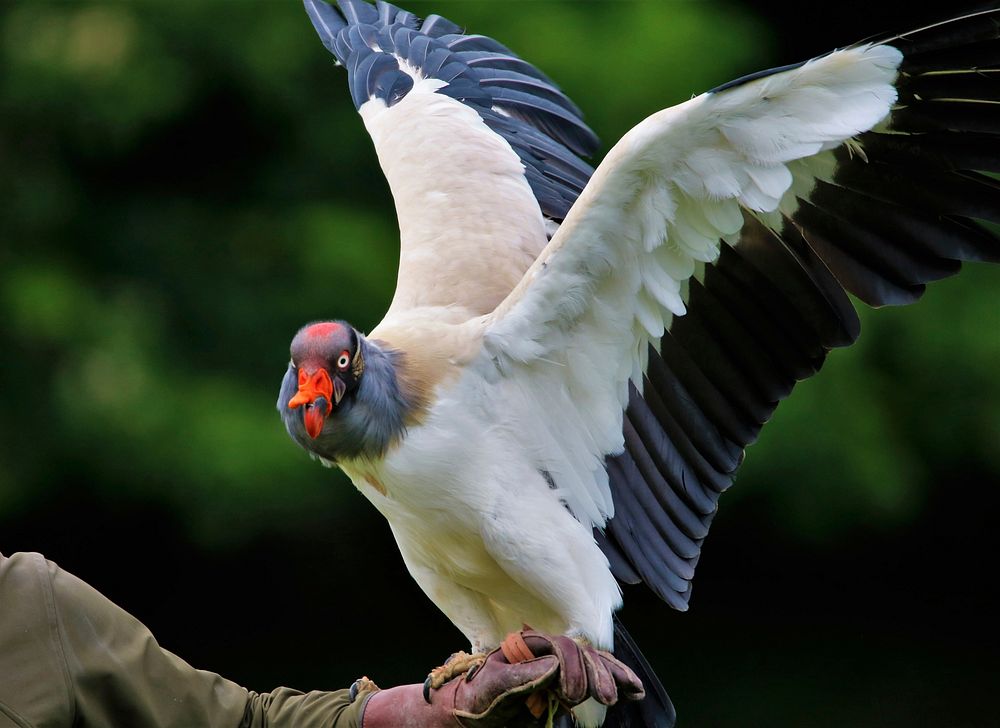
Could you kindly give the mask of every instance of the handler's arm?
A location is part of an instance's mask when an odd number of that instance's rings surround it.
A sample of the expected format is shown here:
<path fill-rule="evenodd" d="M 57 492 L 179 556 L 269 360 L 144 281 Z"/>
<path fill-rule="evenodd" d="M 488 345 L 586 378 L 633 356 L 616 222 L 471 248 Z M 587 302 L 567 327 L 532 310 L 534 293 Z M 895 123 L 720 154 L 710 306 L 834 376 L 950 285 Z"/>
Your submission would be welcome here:
<path fill-rule="evenodd" d="M 351 703 L 347 691 L 301 693 L 284 687 L 266 694 L 256 694 L 216 674 L 195 669 L 159 645 L 146 627 L 85 583 L 37 554 L 19 554 L 6 559 L 0 554 L 0 676 L 0 726 L 6 726 L 5 719 L 17 726 L 79 726 L 83 728 L 111 728 L 125 725 L 151 728 L 198 727 L 213 728 L 357 728 L 361 700 Z"/>

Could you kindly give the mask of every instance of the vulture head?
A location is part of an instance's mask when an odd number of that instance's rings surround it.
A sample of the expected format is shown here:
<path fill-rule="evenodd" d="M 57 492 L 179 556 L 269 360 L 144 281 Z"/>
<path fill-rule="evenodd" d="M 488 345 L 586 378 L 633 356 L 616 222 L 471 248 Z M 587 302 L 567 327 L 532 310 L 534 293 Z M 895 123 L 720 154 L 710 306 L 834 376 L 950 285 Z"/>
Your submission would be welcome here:
<path fill-rule="evenodd" d="M 295 442 L 314 455 L 332 463 L 343 457 L 376 456 L 383 454 L 388 446 L 402 431 L 408 405 L 399 388 L 396 374 L 398 354 L 391 350 L 384 350 L 348 324 L 340 321 L 325 321 L 306 324 L 293 338 L 290 349 L 291 358 L 281 386 L 277 406 L 289 434 Z"/>
<path fill-rule="evenodd" d="M 297 371 L 297 391 L 287 404 L 290 409 L 302 408 L 302 421 L 308 435 L 315 440 L 321 434 L 327 417 L 339 406 L 347 393 L 355 390 L 364 371 L 364 359 L 359 346 L 359 335 L 351 326 L 338 322 L 321 322 L 308 325 L 298 332 L 291 343 L 291 362 Z"/>

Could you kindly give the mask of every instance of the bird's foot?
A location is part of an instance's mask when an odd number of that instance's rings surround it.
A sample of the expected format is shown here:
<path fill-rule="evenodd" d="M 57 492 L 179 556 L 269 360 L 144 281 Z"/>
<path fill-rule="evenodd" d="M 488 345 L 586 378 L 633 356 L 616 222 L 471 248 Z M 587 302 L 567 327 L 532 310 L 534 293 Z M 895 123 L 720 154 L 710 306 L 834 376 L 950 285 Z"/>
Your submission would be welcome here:
<path fill-rule="evenodd" d="M 439 688 L 452 679 L 479 667 L 483 664 L 487 656 L 485 652 L 470 654 L 463 651 L 459 651 L 451 655 L 444 664 L 431 670 L 424 684 L 424 697 L 429 701 L 430 690 Z"/>

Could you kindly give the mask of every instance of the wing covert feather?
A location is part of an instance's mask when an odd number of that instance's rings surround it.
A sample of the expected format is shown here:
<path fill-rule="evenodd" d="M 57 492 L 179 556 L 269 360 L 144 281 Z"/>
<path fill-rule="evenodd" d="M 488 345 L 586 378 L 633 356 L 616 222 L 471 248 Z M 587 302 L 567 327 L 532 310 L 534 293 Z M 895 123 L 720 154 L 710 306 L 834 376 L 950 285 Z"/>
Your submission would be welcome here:
<path fill-rule="evenodd" d="M 594 525 L 617 576 L 628 584 L 640 579 L 674 607 L 687 608 L 691 579 L 720 494 L 730 486 L 747 446 L 796 382 L 819 371 L 829 349 L 853 343 L 861 327 L 848 293 L 873 306 L 913 302 L 927 283 L 955 273 L 963 260 L 1000 260 L 998 239 L 980 220 L 1000 221 L 1000 184 L 978 171 L 996 171 L 1000 162 L 1000 119 L 990 102 L 999 95 L 991 81 L 1000 57 L 976 55 L 976 50 L 1000 42 L 999 11 L 987 11 L 888 40 L 839 50 L 808 62 L 746 77 L 648 118 L 623 137 L 600 165 L 555 235 L 515 288 L 488 318 L 482 363 L 496 370 L 500 385 L 523 393 L 511 400 L 513 417 L 532 422 L 525 437 L 540 443 L 542 431 L 577 440 L 587 451 L 571 470 L 559 451 L 539 448 L 537 457 L 571 511 Z M 548 395 L 544 409 L 531 405 L 542 391 Z"/>
<path fill-rule="evenodd" d="M 347 71 L 351 96 L 364 121 L 395 200 L 400 230 L 401 254 L 396 293 L 390 311 L 395 312 L 426 306 L 448 308 L 454 317 L 488 314 L 511 290 L 547 242 L 549 234 L 563 218 L 593 170 L 580 157 L 593 153 L 599 141 L 583 122 L 578 108 L 542 73 L 496 41 L 481 35 L 466 35 L 456 24 L 433 14 L 424 21 L 381 0 L 373 5 L 363 0 L 339 0 L 336 7 L 322 0 L 304 0 L 305 8 L 324 45 Z"/>

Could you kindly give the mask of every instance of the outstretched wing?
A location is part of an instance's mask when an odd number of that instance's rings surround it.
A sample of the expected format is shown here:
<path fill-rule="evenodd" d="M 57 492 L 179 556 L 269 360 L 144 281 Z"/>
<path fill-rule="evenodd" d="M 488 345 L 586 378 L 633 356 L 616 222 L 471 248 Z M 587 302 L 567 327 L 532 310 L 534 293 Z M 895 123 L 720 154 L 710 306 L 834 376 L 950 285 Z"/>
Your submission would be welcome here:
<path fill-rule="evenodd" d="M 982 172 L 1000 172 L 999 11 L 986 11 L 875 44 L 842 49 L 803 64 L 737 81 L 649 117 L 626 135 L 609 153 L 543 253 L 488 321 L 483 364 L 492 370 L 525 441 L 573 514 L 592 525 L 616 575 L 625 582 L 643 581 L 672 606 L 686 610 L 696 563 L 719 499 L 765 421 L 798 381 L 817 372 L 830 348 L 851 344 L 859 334 L 859 322 L 848 292 L 871 306 L 912 303 L 927 283 L 954 273 L 962 260 L 1000 260 L 998 237 L 979 221 L 1000 222 L 1000 184 Z"/>
<path fill-rule="evenodd" d="M 396 205 L 401 237 L 400 267 L 392 311 L 422 306 L 448 306 L 458 317 L 488 313 L 510 292 L 542 249 L 593 172 L 577 155 L 591 155 L 599 141 L 582 121 L 579 109 L 540 71 L 491 38 L 464 34 L 458 26 L 434 14 L 424 21 L 381 0 L 372 5 L 362 0 L 340 0 L 338 9 L 321 0 L 304 0 L 306 9 L 325 46 L 347 70 L 351 95 L 373 140 Z"/>

